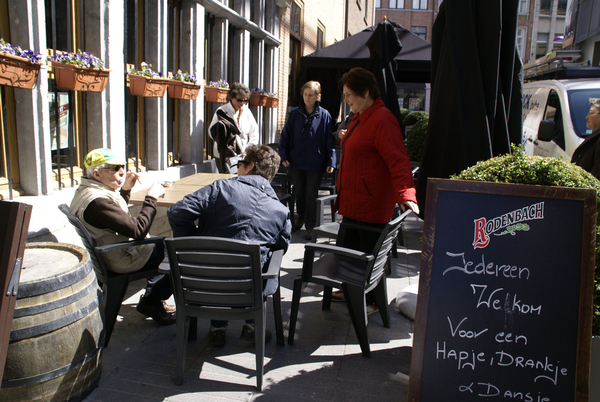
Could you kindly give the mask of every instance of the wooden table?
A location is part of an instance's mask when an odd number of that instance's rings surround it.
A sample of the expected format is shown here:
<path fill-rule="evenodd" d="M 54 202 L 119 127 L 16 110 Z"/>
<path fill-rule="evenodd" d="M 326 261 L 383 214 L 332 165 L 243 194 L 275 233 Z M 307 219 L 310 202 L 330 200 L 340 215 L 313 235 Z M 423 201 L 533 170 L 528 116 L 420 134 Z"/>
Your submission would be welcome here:
<path fill-rule="evenodd" d="M 174 182 L 171 187 L 165 187 L 165 195 L 163 198 L 159 198 L 157 204 L 160 207 L 169 207 L 181 199 L 186 195 L 193 193 L 199 189 L 211 184 L 218 179 L 225 179 L 236 176 L 231 174 L 207 173 L 199 173 L 182 178 Z M 129 202 L 135 205 L 142 205 L 148 190 L 146 189 L 140 191 L 134 192 L 131 195 Z"/>

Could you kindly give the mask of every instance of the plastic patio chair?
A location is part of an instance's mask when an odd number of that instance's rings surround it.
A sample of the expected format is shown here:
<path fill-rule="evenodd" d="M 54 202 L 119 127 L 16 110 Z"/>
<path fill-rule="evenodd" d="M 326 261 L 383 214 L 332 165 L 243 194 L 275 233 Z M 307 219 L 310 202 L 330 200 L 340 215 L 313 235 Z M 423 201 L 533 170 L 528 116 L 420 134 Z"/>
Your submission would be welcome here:
<path fill-rule="evenodd" d="M 293 345 L 303 283 L 316 283 L 324 286 L 322 309 L 326 310 L 330 309 L 332 288 L 342 289 L 351 319 L 364 357 L 370 357 L 370 349 L 367 330 L 366 294 L 372 291 L 382 319 L 384 327 L 389 328 L 390 324 L 390 316 L 388 305 L 385 268 L 388 262 L 390 252 L 403 220 L 410 211 L 409 210 L 387 224 L 381 233 L 371 254 L 328 244 L 306 244 L 301 276 L 294 280 L 293 295 L 288 338 L 288 344 Z M 372 230 L 363 226 L 343 224 L 340 228 L 339 237 L 343 239 L 345 229 L 358 228 L 362 230 Z M 323 253 L 322 257 L 315 261 L 315 253 Z"/>
<path fill-rule="evenodd" d="M 263 294 L 263 279 L 278 278 L 283 250 L 274 251 L 266 273 L 262 273 L 259 244 L 226 238 L 193 236 L 191 237 L 169 238 L 165 240 L 170 266 L 170 273 L 173 281 L 177 313 L 177 349 L 176 380 L 177 386 L 182 384 L 190 323 L 194 317 L 219 320 L 231 320 L 254 319 L 255 331 L 257 338 L 255 343 L 257 387 L 261 392 L 263 383 L 267 298 Z M 280 289 L 279 286 L 273 297 L 277 342 L 283 346 L 283 327 L 281 311 Z"/>
<path fill-rule="evenodd" d="M 103 253 L 113 250 L 137 245 L 155 243 L 163 243 L 164 237 L 157 236 L 149 237 L 143 240 L 118 243 L 102 246 L 97 246 L 95 242 L 81 221 L 70 212 L 70 208 L 65 204 L 58 205 L 59 210 L 65 214 L 81 239 L 84 246 L 90 255 L 97 278 L 101 285 L 104 297 L 103 304 L 103 314 L 105 334 L 104 347 L 107 347 L 122 303 L 129 284 L 130 282 L 158 275 L 158 268 L 147 270 L 141 270 L 125 274 L 109 271 L 103 259 Z"/>

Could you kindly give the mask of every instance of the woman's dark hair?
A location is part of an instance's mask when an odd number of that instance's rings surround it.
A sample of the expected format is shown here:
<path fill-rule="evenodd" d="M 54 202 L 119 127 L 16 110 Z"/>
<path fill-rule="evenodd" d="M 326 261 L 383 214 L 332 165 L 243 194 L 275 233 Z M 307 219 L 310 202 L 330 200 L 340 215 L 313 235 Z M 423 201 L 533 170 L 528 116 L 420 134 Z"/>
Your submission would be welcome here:
<path fill-rule="evenodd" d="M 245 85 L 241 83 L 232 83 L 228 92 L 227 93 L 227 102 L 228 102 L 233 98 L 237 98 L 238 95 L 242 95 L 241 96 L 246 99 L 250 97 L 250 92 L 249 88 Z"/>
<path fill-rule="evenodd" d="M 338 82 L 338 88 L 343 94 L 343 87 L 345 86 L 351 90 L 355 94 L 364 98 L 368 90 L 370 97 L 374 100 L 380 97 L 380 93 L 375 76 L 369 71 L 360 67 L 355 67 L 343 75 Z"/>
<path fill-rule="evenodd" d="M 254 167 L 250 174 L 260 175 L 271 182 L 279 168 L 280 162 L 280 156 L 274 149 L 267 145 L 261 144 L 263 145 L 249 145 L 245 150 L 244 161 L 254 162 Z"/>

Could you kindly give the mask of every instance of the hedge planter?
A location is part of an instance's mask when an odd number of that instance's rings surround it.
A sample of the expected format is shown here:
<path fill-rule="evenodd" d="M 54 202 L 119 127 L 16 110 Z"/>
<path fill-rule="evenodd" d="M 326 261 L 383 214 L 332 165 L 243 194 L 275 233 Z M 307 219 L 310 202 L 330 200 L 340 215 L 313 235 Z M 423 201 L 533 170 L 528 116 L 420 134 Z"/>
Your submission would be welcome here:
<path fill-rule="evenodd" d="M 168 93 L 169 97 L 177 99 L 195 100 L 198 96 L 201 85 L 194 84 L 194 83 L 175 80 L 171 80 L 168 85 Z"/>
<path fill-rule="evenodd" d="M 228 90 L 227 88 L 213 87 L 205 86 L 205 95 L 206 101 L 210 102 L 225 103 L 227 102 L 227 96 Z"/>
<path fill-rule="evenodd" d="M 4 53 L 0 53 L 0 85 L 10 86 L 19 88 L 30 89 L 35 85 L 39 73 L 40 65 L 38 64 L 33 64 L 26 58 Z"/>
<path fill-rule="evenodd" d="M 70 64 L 61 63 L 53 61 L 54 76 L 57 87 L 67 89 L 78 91 L 101 92 L 105 89 L 110 70 L 106 69 L 92 68 L 83 67 Z"/>
<path fill-rule="evenodd" d="M 265 95 L 260 94 L 256 93 L 252 93 L 250 96 L 249 101 L 250 105 L 259 106 L 265 106 L 267 101 L 267 96 Z"/>
<path fill-rule="evenodd" d="M 278 98 L 274 97 L 267 97 L 265 105 L 268 108 L 277 108 L 278 106 Z"/>
<path fill-rule="evenodd" d="M 164 96 L 167 89 L 167 86 L 170 80 L 166 79 L 156 78 L 150 78 L 143 76 L 132 74 L 127 74 L 130 82 L 130 93 L 135 96 L 152 97 L 160 97 Z"/>

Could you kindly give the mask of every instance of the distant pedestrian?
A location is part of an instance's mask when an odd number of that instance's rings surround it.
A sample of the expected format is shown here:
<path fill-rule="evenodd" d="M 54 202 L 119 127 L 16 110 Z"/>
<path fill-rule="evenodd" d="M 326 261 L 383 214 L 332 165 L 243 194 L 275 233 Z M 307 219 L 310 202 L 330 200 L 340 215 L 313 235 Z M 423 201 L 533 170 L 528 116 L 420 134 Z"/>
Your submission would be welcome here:
<path fill-rule="evenodd" d="M 332 173 L 336 164 L 335 145 L 331 125 L 331 115 L 319 105 L 321 94 L 321 84 L 312 80 L 303 85 L 301 91 L 303 99 L 299 107 L 292 110 L 282 131 L 278 148 L 282 163 L 288 170 L 292 181 L 296 202 L 298 217 L 293 227 L 296 232 L 306 225 L 305 238 L 309 241 L 312 237 L 312 230 L 316 223 L 316 200 L 321 182 L 322 176 L 324 172 Z"/>
<path fill-rule="evenodd" d="M 572 156 L 571 162 L 574 163 L 589 172 L 597 178 L 600 179 L 600 98 L 590 98 L 590 110 L 586 117 L 587 123 L 587 127 L 592 130 L 592 134 L 587 137 L 575 150 Z"/>

